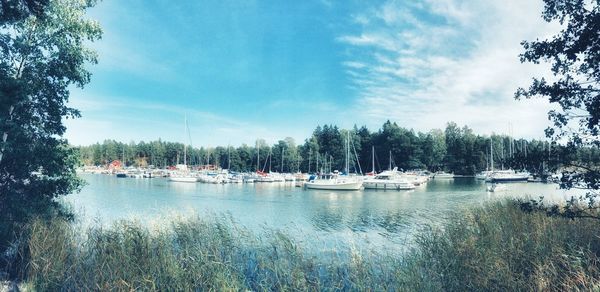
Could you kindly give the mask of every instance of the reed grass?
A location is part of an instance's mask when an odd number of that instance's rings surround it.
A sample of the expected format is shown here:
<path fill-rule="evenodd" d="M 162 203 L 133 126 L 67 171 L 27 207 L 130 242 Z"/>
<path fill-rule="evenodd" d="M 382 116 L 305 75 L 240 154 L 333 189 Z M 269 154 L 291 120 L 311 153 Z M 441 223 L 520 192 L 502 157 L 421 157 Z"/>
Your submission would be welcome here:
<path fill-rule="evenodd" d="M 81 227 L 58 219 L 48 222 L 37 220 L 28 225 L 27 240 L 21 240 L 23 246 L 19 249 L 26 264 L 21 265 L 24 282 L 34 290 L 145 290 L 268 291 L 274 290 L 345 291 L 365 290 L 376 291 L 446 291 L 575 290 L 594 290 L 599 288 L 600 222 L 588 219 L 569 219 L 549 217 L 541 213 L 523 213 L 516 202 L 506 201 L 460 212 L 453 216 L 440 228 L 429 228 L 421 232 L 410 251 L 403 255 L 388 254 L 384 251 L 352 250 L 347 253 L 320 256 L 279 230 L 273 230 L 261 235 L 249 231 L 239 226 L 226 217 L 216 216 L 209 219 L 198 217 L 174 220 L 157 227 L 149 227 L 135 221 L 119 221 L 109 227 L 92 226 L 82 231 Z"/>

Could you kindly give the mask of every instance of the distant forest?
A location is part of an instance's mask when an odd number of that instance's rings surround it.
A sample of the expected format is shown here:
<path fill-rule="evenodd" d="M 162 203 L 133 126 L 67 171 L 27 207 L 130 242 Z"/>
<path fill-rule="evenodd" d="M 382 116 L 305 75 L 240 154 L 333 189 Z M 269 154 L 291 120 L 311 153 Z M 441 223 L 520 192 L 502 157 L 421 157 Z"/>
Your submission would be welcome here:
<path fill-rule="evenodd" d="M 418 132 L 401 127 L 387 120 L 378 131 L 372 132 L 365 126 L 359 128 L 355 126 L 350 131 L 350 172 L 371 172 L 374 167 L 377 172 L 393 166 L 403 170 L 424 169 L 431 171 L 445 170 L 457 174 L 471 175 L 490 167 L 490 140 L 492 144 L 494 165 L 494 169 L 509 168 L 539 173 L 547 169 L 554 169 L 569 161 L 582 161 L 587 163 L 600 164 L 600 152 L 598 148 L 581 148 L 574 151 L 566 146 L 539 140 L 514 139 L 506 135 L 483 136 L 476 134 L 466 126 L 460 127 L 451 121 L 444 130 L 435 129 L 426 133 Z M 187 164 L 193 166 L 212 164 L 235 171 L 249 172 L 259 170 L 283 172 L 315 172 L 318 164 L 319 170 L 344 170 L 345 166 L 347 130 L 341 129 L 333 125 L 325 125 L 316 127 L 311 136 L 298 146 L 293 138 L 286 138 L 271 146 L 263 140 L 257 140 L 256 145 L 242 145 L 238 147 L 221 146 L 210 148 L 196 148 L 187 146 Z M 107 140 L 102 143 L 77 148 L 82 163 L 86 165 L 104 165 L 114 160 L 124 160 L 127 166 L 148 166 L 165 167 L 183 163 L 183 144 L 163 141 L 142 142 L 126 144 L 112 140 Z M 373 167 L 372 158 L 373 146 L 375 151 L 375 162 Z M 257 149 L 261 160 L 257 162 Z"/>

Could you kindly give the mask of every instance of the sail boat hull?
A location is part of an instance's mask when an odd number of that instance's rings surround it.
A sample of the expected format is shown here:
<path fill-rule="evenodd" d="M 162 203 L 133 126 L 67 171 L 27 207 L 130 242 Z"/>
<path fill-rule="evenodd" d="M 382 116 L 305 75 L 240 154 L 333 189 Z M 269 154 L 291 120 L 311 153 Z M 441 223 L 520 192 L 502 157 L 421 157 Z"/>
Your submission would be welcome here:
<path fill-rule="evenodd" d="M 199 180 L 195 177 L 191 177 L 184 176 L 180 177 L 171 177 L 170 176 L 169 181 L 176 182 L 195 183 Z"/>
<path fill-rule="evenodd" d="M 529 176 L 526 174 L 515 174 L 511 175 L 493 176 L 487 180 L 487 181 L 495 183 L 502 182 L 527 182 Z"/>

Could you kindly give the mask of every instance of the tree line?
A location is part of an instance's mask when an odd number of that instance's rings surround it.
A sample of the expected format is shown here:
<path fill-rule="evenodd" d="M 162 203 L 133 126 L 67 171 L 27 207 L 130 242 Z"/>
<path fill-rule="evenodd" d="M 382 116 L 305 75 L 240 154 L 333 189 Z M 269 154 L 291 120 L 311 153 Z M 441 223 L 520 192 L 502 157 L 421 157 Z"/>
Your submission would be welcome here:
<path fill-rule="evenodd" d="M 539 140 L 514 139 L 510 136 L 493 134 L 489 136 L 477 135 L 467 126 L 460 127 L 451 121 L 444 130 L 436 129 L 423 133 L 401 127 L 394 122 L 386 121 L 378 131 L 371 132 L 366 126 L 359 127 L 355 126 L 351 130 L 341 129 L 334 125 L 318 126 L 303 144 L 296 144 L 293 138 L 286 138 L 270 146 L 260 138 L 254 146 L 244 144 L 238 147 L 222 146 L 213 147 L 187 148 L 187 163 L 192 166 L 213 165 L 226 169 L 247 172 L 252 171 L 305 172 L 345 170 L 346 152 L 350 153 L 349 160 L 350 172 L 365 173 L 374 170 L 378 172 L 390 168 L 397 167 L 403 170 L 422 169 L 432 171 L 444 170 L 457 174 L 470 175 L 490 168 L 493 160 L 495 169 L 510 168 L 538 173 L 558 168 L 566 160 L 600 162 L 600 152 L 597 147 L 586 147 L 574 152 L 568 151 L 560 144 Z M 150 142 L 124 143 L 110 140 L 78 148 L 82 163 L 86 165 L 104 165 L 114 160 L 124 161 L 127 166 L 148 166 L 165 167 L 183 163 L 184 144 L 159 140 Z M 351 148 L 347 152 L 347 143 Z"/>

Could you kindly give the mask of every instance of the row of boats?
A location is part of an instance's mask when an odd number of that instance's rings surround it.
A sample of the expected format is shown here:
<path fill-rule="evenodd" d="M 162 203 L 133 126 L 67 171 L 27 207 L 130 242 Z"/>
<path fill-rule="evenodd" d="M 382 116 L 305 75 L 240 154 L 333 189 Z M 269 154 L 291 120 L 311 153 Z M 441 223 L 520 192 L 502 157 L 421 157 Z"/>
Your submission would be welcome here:
<path fill-rule="evenodd" d="M 430 173 L 426 171 L 403 172 L 395 168 L 377 174 L 372 172 L 365 176 L 354 174 L 348 174 L 337 172 L 316 174 L 263 172 L 246 173 L 230 172 L 226 170 L 218 171 L 198 171 L 178 170 L 172 171 L 156 169 L 152 170 L 130 169 L 116 172 L 116 176 L 122 178 L 128 177 L 133 178 L 147 178 L 164 177 L 173 182 L 218 184 L 233 183 L 267 183 L 288 182 L 293 183 L 297 186 L 309 189 L 332 190 L 358 190 L 362 188 L 369 189 L 392 190 L 411 190 L 426 183 L 431 179 L 453 179 L 461 176 L 443 172 Z M 485 171 L 477 174 L 475 178 L 494 184 L 508 182 L 519 182 L 536 181 L 526 172 L 516 172 L 512 170 L 499 170 L 497 171 Z"/>
<path fill-rule="evenodd" d="M 453 176 L 445 173 L 439 173 L 431 174 L 427 172 L 401 172 L 395 168 L 380 173 L 365 176 L 353 174 L 346 174 L 335 171 L 331 173 L 315 174 L 311 175 L 300 173 L 293 174 L 289 173 L 284 174 L 278 173 L 264 173 L 259 171 L 255 173 L 231 173 L 227 172 L 215 173 L 172 173 L 168 179 L 173 182 L 183 182 L 192 183 L 196 182 L 217 184 L 222 183 L 257 183 L 292 182 L 299 187 L 304 187 L 308 189 L 331 190 L 358 190 L 363 188 L 368 189 L 395 190 L 410 190 L 426 183 L 431 179 L 435 178 L 444 179 L 453 178 Z"/>
<path fill-rule="evenodd" d="M 287 173 L 283 174 L 277 173 L 263 173 L 259 172 L 253 173 L 240 173 L 234 172 L 222 171 L 220 172 L 174 172 L 168 177 L 169 181 L 176 182 L 197 182 L 214 184 L 235 183 L 247 183 L 264 182 L 268 183 L 273 182 L 286 182 L 305 181 L 308 176 L 300 173 L 296 174 Z"/>
<path fill-rule="evenodd" d="M 396 190 L 411 190 L 426 183 L 433 177 L 428 172 L 401 172 L 395 169 L 384 171 L 378 174 L 369 176 L 347 175 L 341 174 L 336 172 L 328 174 L 316 175 L 311 176 L 308 181 L 304 183 L 304 187 L 308 189 L 333 190 L 358 190 L 362 188 L 369 189 Z"/>

